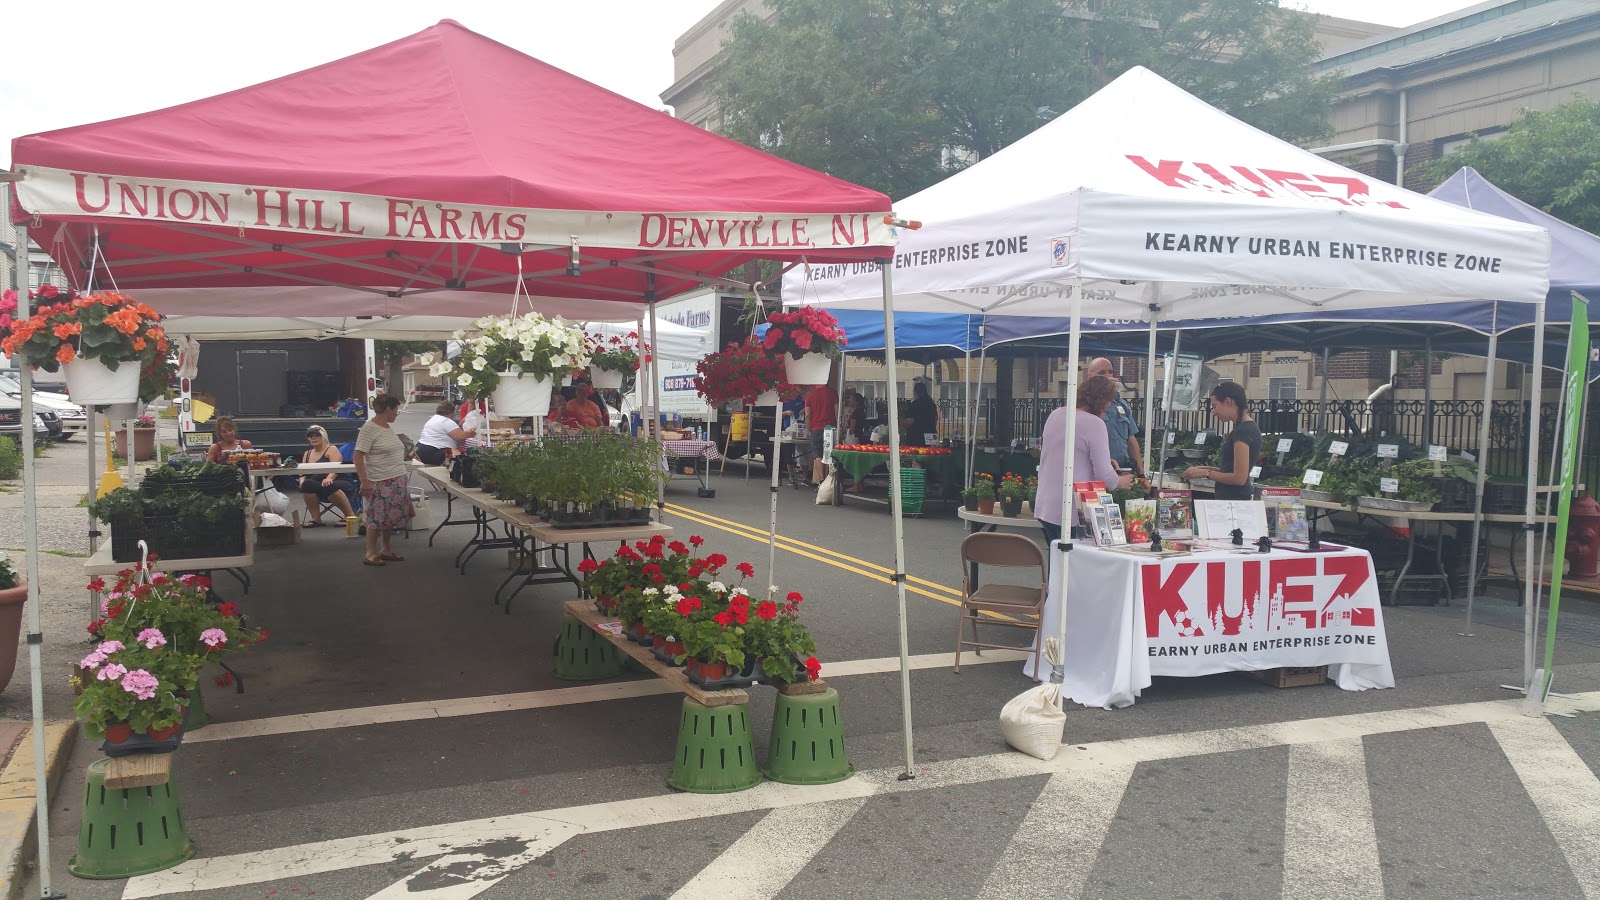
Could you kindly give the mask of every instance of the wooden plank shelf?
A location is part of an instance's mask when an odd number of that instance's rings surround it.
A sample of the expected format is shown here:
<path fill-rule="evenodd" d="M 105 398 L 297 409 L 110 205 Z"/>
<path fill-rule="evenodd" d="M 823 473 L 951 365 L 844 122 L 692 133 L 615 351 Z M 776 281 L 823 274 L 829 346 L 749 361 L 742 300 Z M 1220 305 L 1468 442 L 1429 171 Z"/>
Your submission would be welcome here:
<path fill-rule="evenodd" d="M 602 616 L 590 600 L 574 600 L 565 603 L 565 612 L 592 628 L 621 651 L 699 703 L 708 707 L 748 704 L 748 692 L 743 689 L 727 689 L 707 691 L 689 681 L 685 669 L 669 665 L 656 659 L 650 649 L 628 640 L 625 636 L 600 629 L 598 625 L 617 622 L 616 618 Z M 779 692 L 792 696 L 819 694 L 828 690 L 827 685 L 821 679 L 810 682 L 778 685 Z"/>
<path fill-rule="evenodd" d="M 158 786 L 170 781 L 172 753 L 134 753 L 128 755 L 110 758 L 105 773 L 104 788 L 116 790 Z"/>

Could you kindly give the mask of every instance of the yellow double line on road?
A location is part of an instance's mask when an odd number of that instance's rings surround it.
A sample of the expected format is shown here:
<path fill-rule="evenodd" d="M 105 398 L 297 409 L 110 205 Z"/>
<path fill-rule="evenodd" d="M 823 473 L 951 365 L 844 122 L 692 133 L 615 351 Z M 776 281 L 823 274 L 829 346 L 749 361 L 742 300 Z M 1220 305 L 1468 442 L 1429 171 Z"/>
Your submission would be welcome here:
<path fill-rule="evenodd" d="M 892 569 L 780 534 L 775 536 L 777 545 L 780 549 L 886 584 L 894 584 L 888 576 L 894 574 Z M 768 543 L 769 533 L 740 522 L 726 519 L 702 511 L 668 503 L 664 507 L 667 512 L 700 524 L 764 544 Z M 908 574 L 906 591 L 951 605 L 959 605 L 962 591 Z M 1012 617 L 985 611 L 982 616 L 1015 621 Z"/>
<path fill-rule="evenodd" d="M 889 576 L 894 573 L 891 569 L 835 551 L 779 534 L 775 539 L 780 549 L 887 584 L 893 583 Z M 719 517 L 697 510 L 668 503 L 665 507 L 667 512 L 700 524 L 764 544 L 768 542 L 768 533 L 740 522 Z M 923 579 L 907 575 L 907 591 L 953 605 L 959 605 L 960 590 Z"/>

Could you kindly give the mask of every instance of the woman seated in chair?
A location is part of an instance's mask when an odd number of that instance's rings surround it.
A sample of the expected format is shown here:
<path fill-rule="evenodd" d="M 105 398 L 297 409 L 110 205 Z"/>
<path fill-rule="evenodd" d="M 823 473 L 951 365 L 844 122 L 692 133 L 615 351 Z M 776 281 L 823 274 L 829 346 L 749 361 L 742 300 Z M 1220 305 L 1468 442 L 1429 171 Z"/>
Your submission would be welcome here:
<path fill-rule="evenodd" d="M 230 451 L 252 449 L 252 442 L 240 438 L 235 421 L 230 416 L 221 416 L 215 422 L 215 440 L 207 449 L 206 458 L 209 463 L 225 463 L 225 454 Z"/>
<path fill-rule="evenodd" d="M 443 465 L 449 458 L 463 449 L 465 441 L 477 435 L 477 429 L 458 426 L 457 420 L 450 418 L 455 406 L 448 401 L 439 404 L 434 414 L 425 424 L 417 440 L 415 452 L 417 459 L 427 465 L 434 466 Z"/>
<path fill-rule="evenodd" d="M 331 502 L 345 518 L 355 515 L 348 498 L 356 491 L 356 486 L 347 474 L 330 472 L 323 475 L 304 475 L 300 481 L 300 491 L 307 510 L 307 521 L 304 527 L 318 527 L 322 525 L 320 502 Z M 307 430 L 307 439 L 310 447 L 302 456 L 302 463 L 340 463 L 344 461 L 338 448 L 332 445 L 323 426 L 313 425 Z"/>

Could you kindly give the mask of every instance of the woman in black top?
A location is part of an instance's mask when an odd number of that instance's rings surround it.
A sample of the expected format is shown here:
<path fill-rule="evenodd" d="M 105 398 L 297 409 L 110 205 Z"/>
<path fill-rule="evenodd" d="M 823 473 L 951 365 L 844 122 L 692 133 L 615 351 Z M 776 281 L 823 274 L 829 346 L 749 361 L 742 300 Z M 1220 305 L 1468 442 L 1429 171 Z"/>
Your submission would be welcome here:
<path fill-rule="evenodd" d="M 1247 401 L 1243 388 L 1235 382 L 1222 382 L 1210 392 L 1210 406 L 1213 416 L 1221 422 L 1233 422 L 1233 428 L 1223 443 L 1220 466 L 1192 466 L 1184 472 L 1183 479 L 1209 478 L 1215 481 L 1215 498 L 1221 500 L 1253 500 L 1253 484 L 1249 473 L 1260 453 L 1263 436 L 1258 425 L 1246 411 Z"/>

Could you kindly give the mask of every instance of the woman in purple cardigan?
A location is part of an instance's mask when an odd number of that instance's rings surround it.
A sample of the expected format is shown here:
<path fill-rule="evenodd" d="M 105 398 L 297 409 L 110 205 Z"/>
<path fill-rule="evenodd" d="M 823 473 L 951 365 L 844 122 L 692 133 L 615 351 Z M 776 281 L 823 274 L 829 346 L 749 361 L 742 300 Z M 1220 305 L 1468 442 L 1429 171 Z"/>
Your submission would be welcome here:
<path fill-rule="evenodd" d="M 1075 480 L 1104 482 L 1108 490 L 1130 487 L 1133 482 L 1133 474 L 1118 474 L 1110 454 L 1108 432 L 1102 416 L 1118 392 L 1110 378 L 1100 376 L 1088 378 L 1081 382 L 1077 391 L 1074 475 Z M 1062 406 L 1051 413 L 1043 430 L 1038 471 L 1038 488 L 1033 510 L 1040 523 L 1047 543 L 1058 541 L 1062 533 L 1061 513 L 1063 466 L 1067 408 Z"/>

